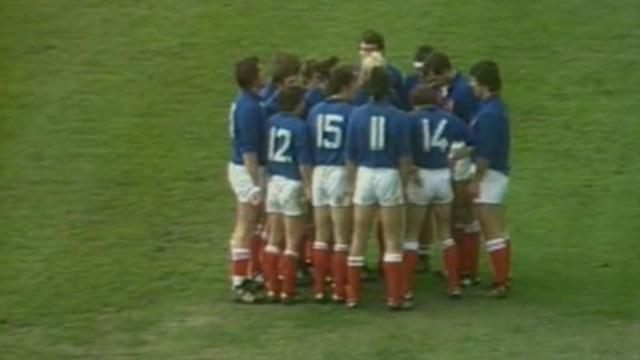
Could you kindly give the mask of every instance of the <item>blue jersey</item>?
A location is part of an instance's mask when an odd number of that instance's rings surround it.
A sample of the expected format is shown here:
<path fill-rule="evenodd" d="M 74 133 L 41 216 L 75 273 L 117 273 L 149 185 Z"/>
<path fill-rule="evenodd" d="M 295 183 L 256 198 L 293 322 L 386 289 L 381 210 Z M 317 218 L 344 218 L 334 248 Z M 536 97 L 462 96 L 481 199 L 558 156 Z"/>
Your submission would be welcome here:
<path fill-rule="evenodd" d="M 456 142 L 467 142 L 467 126 L 459 119 L 455 116 L 434 106 L 430 106 L 423 109 L 410 113 L 412 154 L 414 165 L 427 169 L 439 169 L 448 167 L 448 155 L 452 144 Z"/>
<path fill-rule="evenodd" d="M 410 95 L 412 90 L 420 83 L 421 79 L 418 74 L 412 74 L 405 78 L 403 88 L 402 99 L 405 105 L 405 109 L 410 109 Z"/>
<path fill-rule="evenodd" d="M 398 98 L 401 98 L 404 88 L 404 83 L 403 76 L 400 70 L 392 65 L 387 65 L 386 67 L 387 73 L 391 79 L 391 83 L 393 90 Z M 400 107 L 403 108 L 405 107 Z"/>
<path fill-rule="evenodd" d="M 326 93 L 322 89 L 316 88 L 312 88 L 307 90 L 304 98 L 305 108 L 307 112 L 313 108 L 317 104 L 321 102 L 326 99 Z"/>
<path fill-rule="evenodd" d="M 279 112 L 278 97 L 279 92 L 275 91 L 274 91 L 269 98 L 265 99 L 263 102 L 263 104 L 265 115 L 267 119 Z"/>
<path fill-rule="evenodd" d="M 270 82 L 260 90 L 259 94 L 264 101 L 268 100 L 275 93 L 277 89 L 276 85 L 272 82 Z"/>
<path fill-rule="evenodd" d="M 249 153 L 255 153 L 258 157 L 259 164 L 264 166 L 266 155 L 265 137 L 266 123 L 266 118 L 263 109 L 260 104 L 260 96 L 250 92 L 242 91 L 236 98 L 232 104 L 229 117 L 230 129 L 230 134 L 232 141 L 232 162 L 239 165 L 244 165 L 243 155 Z"/>
<path fill-rule="evenodd" d="M 347 132 L 347 159 L 356 165 L 373 168 L 397 168 L 402 157 L 410 156 L 410 136 L 408 122 L 404 113 L 385 101 L 371 102 L 354 110 L 348 123 Z"/>
<path fill-rule="evenodd" d="M 283 113 L 278 113 L 269 119 L 268 141 L 269 141 L 268 151 L 267 172 L 270 176 L 278 175 L 290 179 L 297 180 L 301 180 L 300 166 L 305 165 L 312 165 L 312 151 L 311 142 L 309 138 L 309 131 L 308 124 L 301 119 L 291 114 Z"/>
<path fill-rule="evenodd" d="M 469 124 L 478 110 L 479 106 L 479 102 L 475 97 L 469 82 L 459 71 L 453 78 L 448 90 L 447 99 L 452 102 L 453 108 L 453 113 L 466 123 Z"/>
<path fill-rule="evenodd" d="M 500 98 L 496 96 L 492 96 L 481 103 L 480 108 L 472 123 L 472 137 L 474 145 L 474 159 L 482 158 L 489 161 L 491 169 L 501 172 L 508 176 L 509 170 L 509 163 L 510 141 L 509 118 L 504 104 Z"/>
<path fill-rule="evenodd" d="M 314 165 L 335 166 L 345 166 L 345 146 L 348 120 L 353 109 L 353 106 L 347 102 L 335 99 L 329 99 L 316 105 L 310 112 L 307 119 L 311 130 L 311 139 L 314 145 Z"/>

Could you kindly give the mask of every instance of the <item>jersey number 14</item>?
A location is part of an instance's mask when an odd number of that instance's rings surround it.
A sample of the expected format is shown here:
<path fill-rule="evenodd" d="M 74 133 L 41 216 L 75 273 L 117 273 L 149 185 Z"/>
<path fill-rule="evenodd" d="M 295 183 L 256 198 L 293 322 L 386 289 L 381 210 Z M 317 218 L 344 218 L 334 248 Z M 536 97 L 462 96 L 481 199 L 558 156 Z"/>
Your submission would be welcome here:
<path fill-rule="evenodd" d="M 423 141 L 423 150 L 426 152 L 430 152 L 432 148 L 438 148 L 441 152 L 445 152 L 448 146 L 448 142 L 447 139 L 442 137 L 446 126 L 448 121 L 447 119 L 441 119 L 438 123 L 434 133 L 432 135 L 430 128 L 430 123 L 429 119 L 422 119 Z"/>

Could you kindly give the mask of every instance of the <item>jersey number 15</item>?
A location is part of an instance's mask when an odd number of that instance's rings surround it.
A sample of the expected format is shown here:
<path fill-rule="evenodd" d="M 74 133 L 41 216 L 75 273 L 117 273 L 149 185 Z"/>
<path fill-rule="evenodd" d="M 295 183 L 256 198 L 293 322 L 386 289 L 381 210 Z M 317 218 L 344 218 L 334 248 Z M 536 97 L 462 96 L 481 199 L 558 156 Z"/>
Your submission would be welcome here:
<path fill-rule="evenodd" d="M 334 149 L 340 149 L 343 139 L 342 123 L 344 122 L 344 116 L 336 114 L 322 114 L 317 116 L 316 129 L 316 148 L 335 150 Z"/>

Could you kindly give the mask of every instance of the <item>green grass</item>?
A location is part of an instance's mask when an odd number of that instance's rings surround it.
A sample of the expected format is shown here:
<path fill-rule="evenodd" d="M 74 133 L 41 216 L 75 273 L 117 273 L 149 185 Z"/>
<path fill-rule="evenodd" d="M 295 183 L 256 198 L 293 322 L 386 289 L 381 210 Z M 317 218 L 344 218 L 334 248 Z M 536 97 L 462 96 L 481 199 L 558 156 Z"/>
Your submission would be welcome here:
<path fill-rule="evenodd" d="M 640 192 L 637 187 L 640 176 L 638 70 L 640 55 L 639 1 L 596 2 L 583 0 L 498 1 L 314 1 L 67 1 L 23 0 L 4 3 L 0 10 L 0 349 L 3 359 L 136 358 L 205 359 L 472 359 L 640 359 Z M 456 65 L 464 70 L 476 60 L 490 56 L 501 64 L 513 126 L 513 179 L 509 197 L 511 234 L 515 242 L 515 291 L 509 301 L 488 302 L 475 290 L 460 304 L 442 300 L 439 281 L 421 276 L 416 311 L 392 315 L 383 308 L 374 284 L 363 309 L 352 312 L 326 305 L 239 307 L 228 302 L 227 241 L 233 217 L 233 201 L 226 182 L 228 105 L 235 92 L 230 68 L 237 58 L 254 53 L 269 61 L 274 51 L 286 49 L 307 56 L 337 55 L 353 61 L 357 34 L 370 26 L 387 34 L 389 59 L 407 69 L 414 46 L 424 41 L 450 53 Z"/>

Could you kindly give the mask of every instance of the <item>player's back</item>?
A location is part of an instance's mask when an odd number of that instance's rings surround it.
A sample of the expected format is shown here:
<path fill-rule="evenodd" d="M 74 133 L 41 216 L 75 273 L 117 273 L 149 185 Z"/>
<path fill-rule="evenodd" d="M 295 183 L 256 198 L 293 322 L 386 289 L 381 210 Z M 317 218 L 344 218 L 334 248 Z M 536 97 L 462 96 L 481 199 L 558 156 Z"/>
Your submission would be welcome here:
<path fill-rule="evenodd" d="M 410 151 L 410 140 L 406 118 L 406 114 L 396 108 L 387 101 L 378 101 L 366 104 L 354 110 L 348 124 L 347 149 L 349 159 L 360 166 L 375 168 L 394 168 L 398 166 L 399 159 Z"/>
<path fill-rule="evenodd" d="M 311 133 L 311 139 L 314 145 L 314 165 L 327 166 L 345 166 L 345 149 L 347 126 L 350 116 L 353 110 L 353 106 L 346 101 L 335 99 L 329 99 L 318 104 L 310 111 L 307 120 Z"/>
<path fill-rule="evenodd" d="M 264 150 L 264 132 L 266 128 L 266 118 L 263 110 L 260 104 L 260 97 L 256 94 L 250 92 L 242 91 L 234 100 L 231 106 L 229 117 L 229 121 L 232 150 L 232 162 L 239 165 L 244 164 L 243 154 L 247 152 L 252 152 L 257 154 L 260 164 L 264 164 L 265 157 Z"/>
<path fill-rule="evenodd" d="M 300 180 L 301 178 L 299 167 L 303 164 L 309 164 L 311 161 L 311 154 L 308 136 L 308 128 L 306 123 L 301 119 L 291 114 L 283 113 L 277 113 L 269 119 L 268 142 L 268 152 L 267 171 L 270 176 L 282 176 L 291 179 Z"/>
<path fill-rule="evenodd" d="M 410 114 L 412 153 L 414 164 L 419 167 L 429 169 L 439 169 L 448 167 L 448 157 L 452 144 L 459 142 L 466 142 L 467 138 L 467 131 L 466 126 L 460 119 L 453 115 L 434 106 L 425 107 Z"/>

